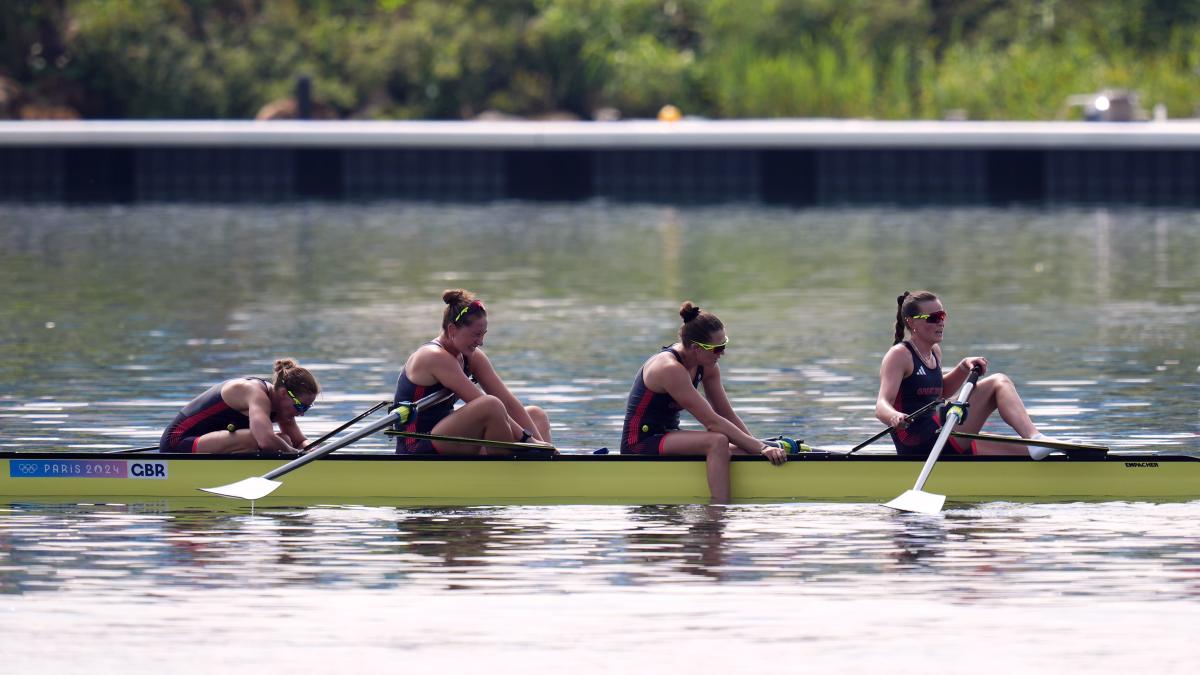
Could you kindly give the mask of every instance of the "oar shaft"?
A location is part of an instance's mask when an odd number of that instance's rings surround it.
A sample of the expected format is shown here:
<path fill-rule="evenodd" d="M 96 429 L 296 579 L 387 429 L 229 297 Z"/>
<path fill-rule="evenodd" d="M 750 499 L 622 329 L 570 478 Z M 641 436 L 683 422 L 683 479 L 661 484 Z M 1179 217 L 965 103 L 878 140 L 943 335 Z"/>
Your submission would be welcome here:
<path fill-rule="evenodd" d="M 286 474 L 341 448 L 379 431 L 393 424 L 401 419 L 401 414 L 393 413 L 379 421 L 343 438 L 336 442 L 315 451 L 306 454 L 262 476 L 265 479 L 271 480 Z"/>
<path fill-rule="evenodd" d="M 433 441 L 442 441 L 454 443 L 520 450 L 542 450 L 553 451 L 557 449 L 552 446 L 532 443 L 498 441 L 494 440 L 413 432 L 401 431 L 384 432 L 392 436 L 421 439 Z"/>
<path fill-rule="evenodd" d="M 950 406 L 947 417 L 943 422 L 943 426 L 914 486 L 914 491 L 921 491 L 954 428 L 959 422 L 961 418 L 960 407 L 967 402 L 980 374 L 979 370 L 975 368 L 971 372 L 967 380 L 962 386 L 957 394 L 955 402 Z"/>
<path fill-rule="evenodd" d="M 155 452 L 159 450 L 159 445 L 149 446 L 144 447 L 123 449 L 109 451 L 105 454 L 127 454 L 147 452 Z"/>
<path fill-rule="evenodd" d="M 1060 441 L 1028 439 L 1014 436 L 1008 436 L 985 433 L 968 433 L 955 431 L 952 436 L 972 440 L 979 440 L 1003 443 L 1043 447 L 1066 450 L 1084 450 L 1109 452 L 1108 446 Z"/>
<path fill-rule="evenodd" d="M 318 450 L 306 454 L 262 476 L 263 479 L 272 480 L 286 474 L 339 449 L 377 432 L 397 422 L 406 420 L 410 414 L 414 414 L 423 407 L 437 404 L 454 396 L 453 392 L 447 388 L 421 399 L 417 402 L 408 406 L 404 410 L 395 412 L 372 424 Z"/>
<path fill-rule="evenodd" d="M 875 442 L 895 429 L 894 425 L 888 427 L 855 447 L 845 454 L 850 455 L 863 448 Z M 935 399 L 908 416 L 910 422 L 915 421 L 929 412 L 937 405 L 942 402 L 938 399 Z"/>
<path fill-rule="evenodd" d="M 366 411 L 347 422 L 341 425 L 307 446 L 306 450 L 313 450 L 332 437 L 341 432 L 390 403 L 390 401 L 382 401 Z"/>

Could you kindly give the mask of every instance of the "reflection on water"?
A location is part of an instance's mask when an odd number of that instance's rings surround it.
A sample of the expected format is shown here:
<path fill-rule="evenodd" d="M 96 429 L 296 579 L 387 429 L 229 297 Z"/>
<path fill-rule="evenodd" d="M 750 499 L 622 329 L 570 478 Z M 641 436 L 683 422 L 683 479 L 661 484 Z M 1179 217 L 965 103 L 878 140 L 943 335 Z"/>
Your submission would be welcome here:
<path fill-rule="evenodd" d="M 1189 633 L 1200 617 L 1200 555 L 1194 541 L 1198 502 L 1183 504 L 990 504 L 951 510 L 936 518 L 895 513 L 874 505 L 812 504 L 738 506 L 529 506 L 411 510 L 388 506 L 319 506 L 227 511 L 153 504 L 93 505 L 18 503 L 0 509 L 0 643 L 10 672 L 45 672 L 56 664 L 85 662 L 96 673 L 339 672 L 351 661 L 385 673 L 549 670 L 567 659 L 576 672 L 688 672 L 729 668 L 763 658 L 755 673 L 793 673 L 799 648 L 808 667 L 821 672 L 888 672 L 898 659 L 914 663 L 934 652 L 963 665 L 993 648 L 999 633 L 1007 647 L 971 672 L 1056 671 L 1065 661 L 1093 672 L 1123 672 L 1147 664 L 1159 672 L 1188 672 L 1200 654 Z M 1119 647 L 1095 636 L 1106 631 L 1122 635 Z"/>
<path fill-rule="evenodd" d="M 264 207 L 15 207 L 0 226 L 0 312 L 0 448 L 112 449 L 151 444 L 181 404 L 219 378 L 268 371 L 272 357 L 291 354 L 316 371 L 326 391 L 302 424 L 317 435 L 390 395 L 399 362 L 437 330 L 441 289 L 459 284 L 479 291 L 493 312 L 488 351 L 520 396 L 550 409 L 561 445 L 584 450 L 615 445 L 629 383 L 640 362 L 673 337 L 679 300 L 690 298 L 722 315 L 735 342 L 722 363 L 732 397 L 752 429 L 804 437 L 815 446 L 847 448 L 876 429 L 871 415 L 879 356 L 889 346 L 895 295 L 903 288 L 930 287 L 941 292 L 951 313 L 945 356 L 981 353 L 1017 380 L 1040 425 L 1050 434 L 1144 449 L 1197 449 L 1197 344 L 1200 340 L 1200 228 L 1196 212 L 1129 210 L 858 209 L 795 211 L 757 207 L 639 207 L 599 203 L 546 206 L 514 203 L 471 207 L 409 205 Z M 377 438 L 363 447 L 387 448 Z"/>
<path fill-rule="evenodd" d="M 90 505 L 26 503 L 10 505 L 0 523 L 0 592 L 85 591 L 126 596 L 156 587 L 234 588 L 271 595 L 274 588 L 321 587 L 521 593 L 572 592 L 669 584 L 726 584 L 800 588 L 804 596 L 918 595 L 940 589 L 943 599 L 967 603 L 979 600 L 1051 600 L 1061 594 L 1117 596 L 1127 599 L 1182 599 L 1200 597 L 1200 552 L 1194 547 L 1196 504 L 1127 504 L 1025 505 L 998 503 L 954 509 L 935 519 L 896 513 L 874 506 L 827 504 L 732 506 L 531 506 L 431 509 L 410 509 L 382 506 L 317 506 L 222 512 L 190 507 L 161 512 L 154 504 Z M 1065 589 L 1063 578 L 1083 574 Z"/>

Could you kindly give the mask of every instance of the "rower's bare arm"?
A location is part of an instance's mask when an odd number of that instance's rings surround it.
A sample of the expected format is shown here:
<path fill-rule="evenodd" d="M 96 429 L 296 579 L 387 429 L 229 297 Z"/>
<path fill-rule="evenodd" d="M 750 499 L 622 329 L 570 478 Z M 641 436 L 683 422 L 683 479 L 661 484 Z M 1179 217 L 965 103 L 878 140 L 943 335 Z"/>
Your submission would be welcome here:
<path fill-rule="evenodd" d="M 700 422 L 707 431 L 723 434 L 736 446 L 750 453 L 759 454 L 764 448 L 764 443 L 745 432 L 729 420 L 717 413 L 705 398 L 693 387 L 687 370 L 678 364 L 666 363 L 653 374 L 654 378 L 674 400 Z"/>
<path fill-rule="evenodd" d="M 907 420 L 907 416 L 895 409 L 892 404 L 898 393 L 901 382 L 906 375 L 906 366 L 911 361 L 906 348 L 899 348 L 894 347 L 885 354 L 880 367 L 880 384 L 877 397 L 875 413 L 878 420 L 889 427 L 901 427 Z"/>
<path fill-rule="evenodd" d="M 280 431 L 291 443 L 297 449 L 303 449 L 307 439 L 300 428 L 295 418 L 285 421 L 280 421 L 278 424 Z"/>
<path fill-rule="evenodd" d="M 422 355 L 418 367 L 424 369 L 439 383 L 444 387 L 452 391 L 465 402 L 469 402 L 483 395 L 479 388 L 465 375 L 460 364 L 456 358 L 443 350 L 436 350 Z"/>
<path fill-rule="evenodd" d="M 269 398 L 256 381 L 242 380 L 230 384 L 233 390 L 227 400 L 232 406 L 240 408 L 242 403 L 246 406 L 250 431 L 259 449 L 281 452 L 292 452 L 296 450 L 277 434 L 271 418 L 271 403 Z M 223 397 L 227 393 L 223 390 Z"/>
<path fill-rule="evenodd" d="M 521 402 L 511 391 L 496 372 L 485 352 L 481 349 L 476 349 L 471 357 L 471 369 L 483 391 L 499 399 L 503 404 L 510 418 L 520 431 L 516 431 L 515 435 L 518 439 L 526 430 L 536 442 L 545 442 L 540 437 L 536 426 Z"/>
<path fill-rule="evenodd" d="M 749 435 L 750 433 L 747 427 L 733 409 L 721 380 L 719 366 L 715 365 L 711 368 L 706 368 L 702 379 L 705 395 L 715 412 L 722 417 L 731 422 L 741 430 Z"/>

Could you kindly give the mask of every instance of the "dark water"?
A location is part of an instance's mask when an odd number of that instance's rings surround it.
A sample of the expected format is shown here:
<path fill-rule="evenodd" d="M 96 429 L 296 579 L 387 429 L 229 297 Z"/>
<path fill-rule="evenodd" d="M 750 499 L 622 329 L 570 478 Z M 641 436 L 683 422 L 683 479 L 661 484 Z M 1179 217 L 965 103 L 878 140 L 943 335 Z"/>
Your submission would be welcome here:
<path fill-rule="evenodd" d="M 878 358 L 889 345 L 896 293 L 921 286 L 940 292 L 950 314 L 944 351 L 948 360 L 981 353 L 1016 381 L 1039 426 L 1048 433 L 1147 450 L 1200 451 L 1200 214 L 1186 210 L 779 210 L 757 207 L 669 208 L 593 205 L 202 207 L 8 208 L 0 220 L 0 449 L 116 449 L 151 444 L 180 405 L 215 381 L 269 371 L 271 359 L 288 354 L 313 368 L 326 390 L 302 426 L 317 435 L 390 395 L 398 366 L 411 350 L 437 333 L 443 288 L 466 286 L 487 300 L 492 323 L 485 349 L 521 398 L 549 409 L 560 446 L 580 451 L 616 444 L 626 394 L 637 365 L 675 334 L 678 302 L 688 298 L 720 314 L 733 341 L 721 365 L 734 404 L 753 432 L 804 436 L 812 445 L 843 449 L 872 434 Z M 387 504 L 246 508 L 210 502 L 93 504 L 0 501 L 0 657 L 4 672 L 545 672 L 718 672 L 1060 671 L 1067 665 L 1103 672 L 1190 672 L 1200 655 L 1190 627 L 1200 624 L 1200 502 L 954 506 L 940 518 L 899 516 L 871 504 L 801 504 L 718 507 L 524 506 L 411 510 Z"/>

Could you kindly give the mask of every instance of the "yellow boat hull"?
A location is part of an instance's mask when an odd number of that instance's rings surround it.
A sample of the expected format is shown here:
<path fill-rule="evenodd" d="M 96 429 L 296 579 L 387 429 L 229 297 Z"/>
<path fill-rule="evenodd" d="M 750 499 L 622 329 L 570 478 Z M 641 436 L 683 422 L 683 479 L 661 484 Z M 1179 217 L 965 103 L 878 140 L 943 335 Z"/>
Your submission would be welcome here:
<path fill-rule="evenodd" d="M 547 459 L 417 457 L 359 453 L 337 453 L 281 477 L 282 485 L 269 500 L 389 501 L 401 504 L 604 503 L 702 503 L 709 499 L 703 459 L 570 455 Z M 1200 458 L 1185 456 L 1111 455 L 1105 459 L 1081 460 L 1055 456 L 1041 462 L 1020 458 L 945 458 L 937 464 L 924 490 L 947 495 L 949 501 L 1200 500 Z M 65 497 L 85 499 L 104 497 L 204 497 L 199 488 L 219 486 L 267 473 L 287 462 L 283 459 L 147 454 L 127 455 L 68 453 L 0 453 L 0 498 Z M 923 462 L 891 456 L 844 456 L 820 452 L 800 454 L 780 468 L 758 458 L 735 458 L 731 468 L 734 500 L 761 502 L 812 501 L 886 502 L 911 487 Z"/>

